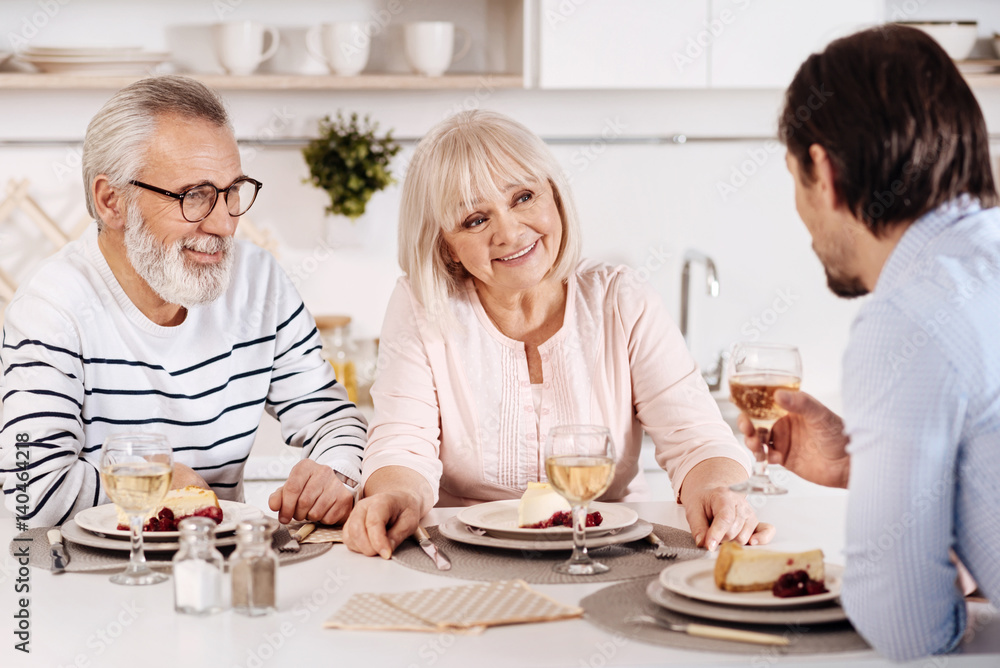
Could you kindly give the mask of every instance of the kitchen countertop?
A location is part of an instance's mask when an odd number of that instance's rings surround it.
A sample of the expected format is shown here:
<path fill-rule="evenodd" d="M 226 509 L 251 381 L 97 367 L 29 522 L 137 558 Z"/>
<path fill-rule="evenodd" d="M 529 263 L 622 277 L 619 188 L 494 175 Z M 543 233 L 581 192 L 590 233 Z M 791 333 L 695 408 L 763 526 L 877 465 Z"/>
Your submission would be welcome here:
<path fill-rule="evenodd" d="M 457 585 L 463 581 L 415 571 L 393 562 L 351 553 L 341 545 L 310 561 L 283 567 L 279 574 L 279 613 L 261 618 L 249 618 L 227 612 L 202 619 L 174 613 L 171 584 L 132 588 L 109 584 L 104 574 L 65 574 L 56 576 L 43 569 L 30 569 L 28 594 L 16 594 L 17 565 L 5 549 L 16 531 L 8 511 L 0 511 L 0 537 L 5 547 L 0 574 L 0 665 L 5 666 L 243 666 L 345 665 L 426 667 L 435 666 L 549 666 L 744 665 L 762 658 L 770 665 L 795 666 L 842 666 L 849 661 L 853 668 L 896 665 L 882 659 L 872 651 L 811 657 L 758 657 L 677 650 L 620 639 L 582 620 L 491 628 L 479 636 L 394 632 L 363 632 L 323 629 L 321 624 L 355 592 L 392 592 Z M 774 548 L 794 550 L 821 547 L 831 562 L 842 562 L 846 493 L 816 487 L 789 475 L 790 495 L 765 499 L 757 510 L 761 518 L 779 527 Z M 913 664 L 921 666 L 986 667 L 1000 664 L 1000 618 L 985 604 L 974 605 L 977 619 L 989 621 L 964 647 L 965 653 Z M 683 509 L 669 501 L 632 504 L 645 519 L 686 529 Z M 19 596 L 30 596 L 31 656 L 14 651 L 14 614 Z M 607 584 L 536 585 L 537 589 L 561 602 L 572 605 Z M 247 500 L 259 503 L 274 484 L 253 483 Z M 454 514 L 455 509 L 435 509 L 424 523 L 433 525 Z"/>

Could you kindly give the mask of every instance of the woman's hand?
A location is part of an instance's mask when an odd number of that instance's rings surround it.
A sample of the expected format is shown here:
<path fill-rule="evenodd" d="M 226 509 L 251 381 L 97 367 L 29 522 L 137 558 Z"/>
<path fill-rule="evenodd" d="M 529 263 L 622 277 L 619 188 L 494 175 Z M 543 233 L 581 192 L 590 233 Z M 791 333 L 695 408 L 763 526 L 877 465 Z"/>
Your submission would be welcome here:
<path fill-rule="evenodd" d="M 343 528 L 344 543 L 351 550 L 370 556 L 378 555 L 389 560 L 394 549 L 416 529 L 421 518 L 433 502 L 433 494 L 425 478 L 414 470 L 401 466 L 387 466 L 372 473 L 365 484 L 364 491 L 365 497 L 358 501 Z"/>
<path fill-rule="evenodd" d="M 403 491 L 391 491 L 375 494 L 359 501 L 344 526 L 343 535 L 344 544 L 351 550 L 370 556 L 378 555 L 388 560 L 395 548 L 417 528 L 421 516 L 419 499 L 410 493 Z"/>
<path fill-rule="evenodd" d="M 845 433 L 842 419 L 810 395 L 803 392 L 780 390 L 775 393 L 775 402 L 789 413 L 776 422 L 771 431 L 771 441 L 768 457 L 770 463 L 781 465 L 804 479 L 825 486 L 847 488 L 851 457 L 845 452 L 850 439 Z M 756 454 L 760 452 L 760 438 L 747 416 L 741 413 L 739 420 L 739 428 L 745 437 L 747 446 Z"/>
<path fill-rule="evenodd" d="M 737 541 L 741 544 L 767 544 L 775 535 L 775 528 L 770 524 L 759 522 L 754 511 L 744 496 L 729 489 L 730 485 L 747 479 L 746 470 L 736 461 L 724 458 L 711 458 L 698 464 L 686 475 L 681 487 L 681 499 L 692 534 L 698 546 L 713 550 L 723 541 Z"/>

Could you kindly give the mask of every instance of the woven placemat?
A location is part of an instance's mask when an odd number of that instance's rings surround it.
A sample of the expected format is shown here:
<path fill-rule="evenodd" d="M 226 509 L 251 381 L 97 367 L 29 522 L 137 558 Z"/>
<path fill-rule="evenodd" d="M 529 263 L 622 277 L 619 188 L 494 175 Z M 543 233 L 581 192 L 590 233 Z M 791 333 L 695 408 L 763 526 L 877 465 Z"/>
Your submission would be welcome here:
<path fill-rule="evenodd" d="M 610 586 L 584 598 L 580 603 L 586 620 L 610 632 L 622 634 L 628 638 L 652 644 L 688 650 L 742 654 L 754 665 L 759 662 L 753 657 L 760 657 L 760 665 L 769 664 L 776 654 L 817 654 L 862 651 L 871 648 L 848 622 L 807 626 L 799 624 L 781 625 L 764 625 L 709 621 L 669 611 L 651 602 L 646 595 L 646 588 L 653 578 L 646 578 Z M 624 621 L 636 614 L 653 615 L 676 624 L 699 623 L 737 629 L 770 633 L 786 637 L 792 642 L 786 647 L 766 646 L 691 636 L 684 633 L 664 629 L 651 625 Z"/>
<path fill-rule="evenodd" d="M 69 573 L 74 572 L 113 573 L 124 569 L 129 559 L 129 552 L 91 547 L 64 540 L 64 548 L 70 559 L 65 571 Z M 10 554 L 15 557 L 24 556 L 25 545 L 30 567 L 52 570 L 52 561 L 47 533 L 48 528 L 34 528 L 20 534 L 14 538 L 10 544 Z M 307 560 L 320 555 L 331 549 L 332 543 L 302 545 L 299 552 L 278 552 L 279 564 L 283 566 Z M 152 569 L 167 571 L 171 570 L 171 561 L 175 553 L 169 552 L 145 552 L 146 561 Z M 219 547 L 224 557 L 228 557 L 234 550 L 235 546 Z"/>
<path fill-rule="evenodd" d="M 675 549 L 678 555 L 674 560 L 657 559 L 653 555 L 653 546 L 645 540 L 588 549 L 592 558 L 609 566 L 611 571 L 603 574 L 587 576 L 574 576 L 557 573 L 551 569 L 555 564 L 566 561 L 570 555 L 570 550 L 562 551 L 514 550 L 475 546 L 450 540 L 441 535 L 437 526 L 427 527 L 432 541 L 451 561 L 452 569 L 440 572 L 415 541 L 407 540 L 397 547 L 392 559 L 405 566 L 424 572 L 468 580 L 486 581 L 520 579 L 533 584 L 574 584 L 600 582 L 611 582 L 645 577 L 657 574 L 667 565 L 683 560 L 703 557 L 707 551 L 696 546 L 690 532 L 663 525 L 653 524 L 654 532 L 669 546 Z"/>

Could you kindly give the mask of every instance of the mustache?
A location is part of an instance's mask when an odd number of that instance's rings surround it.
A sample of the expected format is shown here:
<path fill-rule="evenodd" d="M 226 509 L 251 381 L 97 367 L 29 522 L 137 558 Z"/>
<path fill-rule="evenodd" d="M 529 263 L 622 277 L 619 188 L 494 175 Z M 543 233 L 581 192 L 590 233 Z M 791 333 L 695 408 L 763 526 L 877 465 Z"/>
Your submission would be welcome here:
<path fill-rule="evenodd" d="M 184 248 L 203 253 L 213 254 L 222 251 L 228 251 L 232 248 L 234 241 L 232 237 L 222 237 L 215 235 L 197 237 L 184 239 L 180 240 L 180 245 Z"/>

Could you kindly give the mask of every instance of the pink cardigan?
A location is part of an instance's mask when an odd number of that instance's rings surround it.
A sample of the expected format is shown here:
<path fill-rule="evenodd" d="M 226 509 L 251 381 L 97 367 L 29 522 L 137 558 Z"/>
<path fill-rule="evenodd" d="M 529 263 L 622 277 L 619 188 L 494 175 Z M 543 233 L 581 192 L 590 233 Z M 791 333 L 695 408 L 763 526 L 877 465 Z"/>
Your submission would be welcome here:
<path fill-rule="evenodd" d="M 536 415 L 523 343 L 504 336 L 489 319 L 470 279 L 463 292 L 452 297 L 451 307 L 459 327 L 440 335 L 426 320 L 423 307 L 413 298 L 407 278 L 400 279 L 390 300 L 381 335 L 378 377 L 372 389 L 375 411 L 364 456 L 361 486 L 379 468 L 395 465 L 407 466 L 424 476 L 434 493 L 429 505 L 458 506 L 519 497 L 530 481 L 544 480 L 543 442 L 550 429 L 557 424 L 599 424 L 609 426 L 618 456 L 615 476 L 602 500 L 642 500 L 647 490 L 638 462 L 643 429 L 655 443 L 657 463 L 669 473 L 676 491 L 693 466 L 711 457 L 729 457 L 750 470 L 751 456 L 737 441 L 724 421 L 678 330 L 655 293 L 630 269 L 584 260 L 569 279 L 563 327 L 539 348 L 544 377 L 540 415 Z"/>

